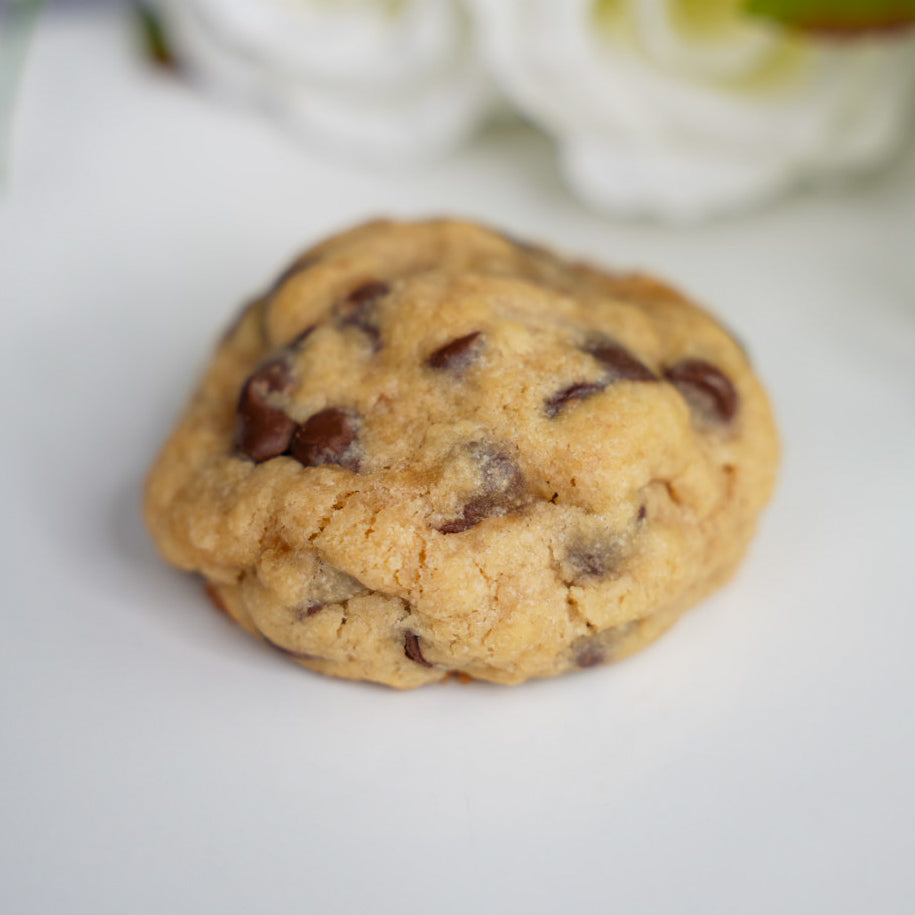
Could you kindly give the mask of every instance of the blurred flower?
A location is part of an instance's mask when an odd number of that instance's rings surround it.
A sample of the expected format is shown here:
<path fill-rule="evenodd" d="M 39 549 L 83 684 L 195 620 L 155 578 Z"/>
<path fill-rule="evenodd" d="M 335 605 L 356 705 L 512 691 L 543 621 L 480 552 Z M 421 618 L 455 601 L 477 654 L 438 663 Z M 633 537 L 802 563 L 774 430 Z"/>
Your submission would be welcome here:
<path fill-rule="evenodd" d="M 5 186 L 11 156 L 13 112 L 17 93 L 31 38 L 44 5 L 44 0 L 12 0 L 5 6 L 0 5 L 0 190 Z"/>
<path fill-rule="evenodd" d="M 425 158 L 458 144 L 474 129 L 487 110 L 490 93 L 476 53 L 466 11 L 457 0 L 159 0 L 179 58 L 208 83 L 231 97 L 242 97 L 269 110 L 297 130 L 350 156 L 381 162 L 400 162 Z"/>
<path fill-rule="evenodd" d="M 558 138 L 566 178 L 585 202 L 609 212 L 688 220 L 757 203 L 807 179 L 868 169 L 884 161 L 897 148 L 908 126 L 915 68 L 915 44 L 909 35 L 877 35 L 840 42 L 795 32 L 745 14 L 738 0 L 471 0 L 483 33 L 486 57 L 501 88 L 526 113 Z"/>

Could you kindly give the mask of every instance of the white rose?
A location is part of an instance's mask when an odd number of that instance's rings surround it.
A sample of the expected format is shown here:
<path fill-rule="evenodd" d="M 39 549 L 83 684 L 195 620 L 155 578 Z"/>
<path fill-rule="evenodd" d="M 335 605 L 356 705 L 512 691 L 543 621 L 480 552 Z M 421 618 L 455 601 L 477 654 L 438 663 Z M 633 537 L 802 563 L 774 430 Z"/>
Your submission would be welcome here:
<path fill-rule="evenodd" d="M 401 162 L 431 156 L 460 142 L 475 128 L 488 106 L 489 92 L 475 49 L 466 12 L 457 0 L 161 0 L 166 23 L 181 59 L 223 93 L 255 102 L 304 133 L 352 156 L 379 161 Z"/>
<path fill-rule="evenodd" d="M 741 13 L 741 0 L 473 0 L 491 68 L 502 88 L 519 107 L 558 138 L 566 178 L 584 201 L 611 213 L 642 214 L 674 220 L 688 220 L 760 202 L 800 182 L 826 174 L 841 174 L 868 168 L 884 161 L 898 146 L 909 124 L 915 60 L 915 44 L 910 37 L 884 37 L 837 41 L 801 36 Z"/>

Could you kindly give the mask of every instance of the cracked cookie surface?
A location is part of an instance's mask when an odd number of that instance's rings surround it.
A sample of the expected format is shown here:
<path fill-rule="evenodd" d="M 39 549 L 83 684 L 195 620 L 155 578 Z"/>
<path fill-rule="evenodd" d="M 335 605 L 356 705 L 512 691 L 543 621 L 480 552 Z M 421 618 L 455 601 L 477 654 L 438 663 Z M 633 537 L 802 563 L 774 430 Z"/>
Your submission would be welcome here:
<path fill-rule="evenodd" d="M 683 611 L 730 576 L 747 548 L 759 512 L 771 494 L 777 460 L 776 433 L 766 396 L 740 347 L 711 317 L 670 288 L 646 276 L 603 272 L 470 223 L 439 221 L 420 223 L 372 222 L 306 251 L 232 326 L 147 481 L 144 514 L 159 549 L 172 564 L 204 575 L 211 598 L 243 627 L 305 666 L 329 674 L 411 688 L 456 673 L 507 684 L 589 667 L 633 653 L 668 628 Z"/>

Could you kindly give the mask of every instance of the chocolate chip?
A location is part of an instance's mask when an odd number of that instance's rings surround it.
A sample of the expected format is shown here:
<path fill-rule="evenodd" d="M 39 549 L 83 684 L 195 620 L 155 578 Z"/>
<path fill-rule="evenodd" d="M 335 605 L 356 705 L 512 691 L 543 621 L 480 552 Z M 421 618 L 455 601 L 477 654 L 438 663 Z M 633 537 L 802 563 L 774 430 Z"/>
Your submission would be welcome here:
<path fill-rule="evenodd" d="M 291 370 L 285 361 L 278 359 L 267 363 L 257 370 L 248 380 L 249 385 L 253 383 L 264 388 L 266 392 L 274 393 L 282 391 L 290 386 L 292 379 Z"/>
<path fill-rule="evenodd" d="M 349 414 L 338 408 L 333 407 L 320 411 L 312 416 L 296 430 L 291 442 L 290 454 L 304 466 L 309 467 L 330 464 L 338 464 L 352 470 L 358 470 L 358 461 L 352 453 L 354 443 L 356 439 L 356 429 L 354 420 Z"/>
<path fill-rule="evenodd" d="M 374 316 L 374 309 L 378 301 L 390 292 L 390 287 L 386 282 L 372 280 L 364 283 L 355 289 L 339 304 L 337 309 L 341 326 L 354 326 L 367 336 L 372 343 L 373 349 L 377 351 L 380 347 L 380 330 Z"/>
<path fill-rule="evenodd" d="M 404 635 L 404 652 L 407 657 L 414 662 L 426 667 L 433 666 L 424 658 L 417 635 L 414 632 L 407 630 Z"/>
<path fill-rule="evenodd" d="M 601 383 L 582 382 L 573 384 L 557 393 L 546 401 L 545 410 L 548 417 L 554 418 L 568 403 L 589 397 L 603 390 L 606 386 Z"/>
<path fill-rule="evenodd" d="M 517 508 L 520 503 L 524 487 L 524 477 L 519 467 L 509 454 L 500 446 L 484 442 L 472 442 L 466 447 L 479 471 L 482 493 L 469 499 L 464 505 L 461 516 L 448 520 L 437 528 L 439 532 L 447 534 L 464 532 L 488 517 L 502 516 Z"/>
<path fill-rule="evenodd" d="M 375 304 L 375 302 L 389 293 L 390 289 L 389 285 L 382 281 L 373 280 L 362 284 L 351 292 L 347 297 L 346 301 L 359 307 L 362 307 Z"/>
<path fill-rule="evenodd" d="M 464 505 L 462 516 L 445 522 L 436 529 L 440 532 L 446 534 L 459 533 L 467 530 L 476 525 L 486 518 L 496 515 L 505 515 L 506 507 L 504 503 L 489 495 L 485 495 L 472 498 Z"/>
<path fill-rule="evenodd" d="M 479 521 L 462 517 L 445 522 L 436 528 L 441 534 L 451 534 L 464 532 L 474 526 Z"/>
<path fill-rule="evenodd" d="M 260 368 L 248 378 L 241 391 L 238 404 L 238 423 L 235 442 L 237 448 L 257 463 L 264 461 L 282 454 L 287 450 L 296 428 L 295 422 L 281 410 L 268 402 L 268 395 L 286 390 L 292 381 L 289 367 L 281 360 L 274 360 Z"/>
<path fill-rule="evenodd" d="M 301 622 L 310 617 L 313 616 L 323 609 L 327 605 L 323 602 L 317 602 L 304 607 L 298 607 L 294 609 L 294 614 L 297 621 Z"/>
<path fill-rule="evenodd" d="M 475 331 L 455 339 L 437 349 L 429 355 L 426 361 L 431 368 L 459 372 L 465 369 L 470 362 L 475 358 L 478 344 L 481 340 L 482 335 L 480 331 Z"/>
<path fill-rule="evenodd" d="M 682 361 L 667 369 L 664 373 L 666 379 L 672 383 L 686 400 L 691 408 L 703 418 L 718 423 L 726 423 L 732 420 L 736 414 L 739 404 L 739 397 L 730 379 L 715 366 L 703 360 L 690 359 Z"/>
<path fill-rule="evenodd" d="M 648 382 L 657 380 L 656 376 L 641 362 L 622 346 L 611 340 L 602 339 L 588 346 L 585 350 L 607 368 L 612 380 L 627 380 Z"/>
<path fill-rule="evenodd" d="M 587 668 L 600 665 L 606 662 L 607 659 L 600 645 L 594 644 L 586 646 L 576 654 L 575 659 L 576 665 L 581 668 Z"/>
<path fill-rule="evenodd" d="M 569 553 L 567 558 L 571 565 L 584 577 L 602 576 L 610 566 L 615 558 L 612 553 L 584 548 L 580 548 Z"/>
<path fill-rule="evenodd" d="M 479 470 L 483 489 L 489 493 L 506 493 L 518 491 L 523 486 L 523 474 L 516 463 L 503 447 L 485 442 L 472 442 L 466 447 Z"/>
<path fill-rule="evenodd" d="M 642 521 L 646 518 L 647 512 L 646 506 L 644 504 L 640 506 L 637 516 L 637 521 Z"/>
<path fill-rule="evenodd" d="M 565 563 L 566 567 L 572 574 L 572 580 L 578 580 L 592 578 L 603 578 L 613 573 L 617 568 L 622 557 L 622 550 L 618 542 L 613 539 L 580 541 L 571 545 L 566 552 Z"/>
<path fill-rule="evenodd" d="M 638 627 L 638 620 L 620 624 L 590 635 L 584 636 L 573 643 L 572 648 L 572 655 L 575 665 L 580 668 L 587 668 L 597 666 L 612 660 L 622 641 Z"/>

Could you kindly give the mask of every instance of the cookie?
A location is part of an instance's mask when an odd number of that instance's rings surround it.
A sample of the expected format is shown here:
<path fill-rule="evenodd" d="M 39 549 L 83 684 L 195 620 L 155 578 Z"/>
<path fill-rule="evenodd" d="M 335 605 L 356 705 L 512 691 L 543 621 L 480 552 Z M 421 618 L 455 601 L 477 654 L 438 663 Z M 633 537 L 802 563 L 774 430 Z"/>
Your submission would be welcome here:
<path fill-rule="evenodd" d="M 216 605 L 273 649 L 318 672 L 407 688 L 455 674 L 508 684 L 589 667 L 629 655 L 659 636 L 689 607 L 726 580 L 738 566 L 773 487 L 778 441 L 768 400 L 741 347 L 708 314 L 669 287 L 647 276 L 603 272 L 470 223 L 436 221 L 420 223 L 371 222 L 306 251 L 229 329 L 189 406 L 151 471 L 145 492 L 145 515 L 154 540 L 169 563 L 201 574 Z"/>

